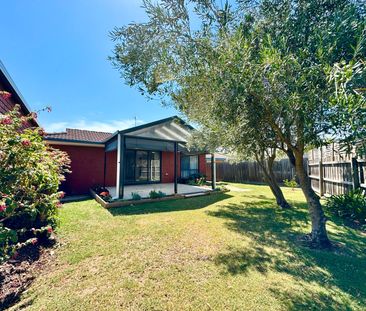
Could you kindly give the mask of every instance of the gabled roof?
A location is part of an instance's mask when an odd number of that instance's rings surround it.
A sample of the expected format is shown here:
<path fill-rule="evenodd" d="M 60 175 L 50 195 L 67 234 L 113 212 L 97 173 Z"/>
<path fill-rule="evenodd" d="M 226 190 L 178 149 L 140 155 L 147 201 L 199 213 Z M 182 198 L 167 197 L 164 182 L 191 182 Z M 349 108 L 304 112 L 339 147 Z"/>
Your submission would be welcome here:
<path fill-rule="evenodd" d="M 113 135 L 112 133 L 85 130 L 75 129 L 71 129 L 67 128 L 65 132 L 51 133 L 47 133 L 45 137 L 46 140 L 61 141 L 76 142 L 95 143 L 104 144 L 102 143 Z"/>
<path fill-rule="evenodd" d="M 20 105 L 25 114 L 30 114 L 31 110 L 29 106 L 17 87 L 15 83 L 6 69 L 4 65 L 0 59 L 0 80 L 11 94 L 14 99 L 14 101 Z M 38 126 L 38 124 L 35 120 L 36 125 Z"/>
<path fill-rule="evenodd" d="M 171 117 L 162 119 L 152 122 L 130 128 L 124 130 L 118 131 L 111 136 L 107 141 L 113 138 L 119 134 L 144 138 L 148 138 L 165 140 L 172 141 L 186 142 L 191 130 L 195 128 L 188 124 L 182 119 L 177 116 L 173 116 Z"/>
<path fill-rule="evenodd" d="M 125 135 L 130 137 L 134 137 L 156 139 L 171 141 L 186 142 L 187 138 L 190 134 L 189 131 L 193 129 L 193 127 L 189 125 L 183 120 L 175 115 L 171 117 L 148 123 L 112 133 L 94 131 L 75 129 L 66 129 L 66 132 L 51 133 L 47 133 L 45 137 L 46 140 L 51 141 L 68 142 L 75 143 L 102 144 L 106 143 L 117 136 L 119 134 Z"/>

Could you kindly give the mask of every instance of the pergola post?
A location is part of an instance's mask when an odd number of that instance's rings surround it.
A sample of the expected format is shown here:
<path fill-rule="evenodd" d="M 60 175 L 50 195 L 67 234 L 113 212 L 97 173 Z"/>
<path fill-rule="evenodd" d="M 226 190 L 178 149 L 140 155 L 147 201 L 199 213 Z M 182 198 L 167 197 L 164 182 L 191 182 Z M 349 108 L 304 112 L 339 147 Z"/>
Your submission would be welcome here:
<path fill-rule="evenodd" d="M 178 147 L 178 143 L 176 142 L 174 142 L 174 194 L 176 194 L 178 193 L 177 176 L 177 157 Z"/>
<path fill-rule="evenodd" d="M 119 199 L 123 199 L 124 193 L 124 169 L 125 149 L 125 137 L 119 133 L 118 135 L 117 148 L 117 171 L 116 192 L 117 196 Z"/>
<path fill-rule="evenodd" d="M 211 155 L 211 172 L 212 186 L 213 191 L 216 187 L 216 165 L 215 156 L 213 152 Z"/>

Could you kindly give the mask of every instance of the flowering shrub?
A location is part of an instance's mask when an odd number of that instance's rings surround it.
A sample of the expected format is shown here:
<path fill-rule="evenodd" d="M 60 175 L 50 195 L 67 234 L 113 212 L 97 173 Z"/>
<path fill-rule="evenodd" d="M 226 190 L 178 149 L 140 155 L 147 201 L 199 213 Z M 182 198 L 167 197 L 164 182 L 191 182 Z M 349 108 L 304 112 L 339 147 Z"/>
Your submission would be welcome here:
<path fill-rule="evenodd" d="M 57 211 L 60 206 L 59 200 L 63 195 L 58 189 L 60 183 L 64 178 L 63 174 L 68 171 L 70 161 L 66 153 L 60 151 L 47 146 L 43 140 L 44 131 L 39 128 L 23 128 L 36 115 L 21 116 L 17 105 L 14 110 L 5 115 L 0 116 L 0 262 L 6 260 L 20 247 L 30 244 L 36 244 L 51 234 L 57 223 Z"/>
<path fill-rule="evenodd" d="M 108 193 L 110 192 L 102 192 L 101 191 L 100 196 L 105 202 L 111 202 L 112 200 L 112 196 Z"/>

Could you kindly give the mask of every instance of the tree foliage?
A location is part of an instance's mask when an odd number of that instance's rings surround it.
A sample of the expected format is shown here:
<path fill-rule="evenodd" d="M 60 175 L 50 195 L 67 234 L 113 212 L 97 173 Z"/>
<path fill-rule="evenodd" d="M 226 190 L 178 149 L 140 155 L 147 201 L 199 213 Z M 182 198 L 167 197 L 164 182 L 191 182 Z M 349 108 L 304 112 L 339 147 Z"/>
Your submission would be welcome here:
<path fill-rule="evenodd" d="M 326 220 L 318 197 L 312 189 L 310 181 L 304 168 L 304 155 L 306 148 L 324 144 L 340 135 L 343 124 L 346 120 L 335 122 L 336 116 L 350 108 L 347 100 L 343 105 L 333 99 L 336 89 L 329 76 L 335 65 L 341 62 L 349 63 L 364 58 L 365 3 L 348 0 L 272 0 L 227 2 L 222 6 L 215 0 L 199 0 L 183 1 L 163 0 L 158 3 L 144 1 L 144 7 L 149 20 L 145 23 L 135 23 L 114 30 L 111 35 L 116 44 L 112 61 L 128 84 L 138 86 L 141 92 L 160 97 L 174 105 L 190 119 L 200 124 L 216 136 L 220 135 L 222 144 L 244 150 L 264 145 L 268 148 L 275 146 L 287 154 L 294 165 L 303 191 L 308 202 L 312 225 L 311 240 L 314 246 L 329 246 L 325 224 Z M 351 112 L 355 124 L 364 122 Z"/>

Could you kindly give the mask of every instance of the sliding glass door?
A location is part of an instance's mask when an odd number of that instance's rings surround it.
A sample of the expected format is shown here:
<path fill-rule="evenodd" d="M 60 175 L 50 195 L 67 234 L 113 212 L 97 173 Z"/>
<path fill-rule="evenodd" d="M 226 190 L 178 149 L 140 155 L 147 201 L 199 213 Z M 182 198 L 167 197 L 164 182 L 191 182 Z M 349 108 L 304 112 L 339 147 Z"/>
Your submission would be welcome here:
<path fill-rule="evenodd" d="M 160 171 L 161 163 L 161 159 L 160 152 L 139 150 L 126 150 L 125 169 L 125 182 L 131 184 L 135 183 L 139 183 L 160 182 L 161 174 L 161 169 Z"/>

